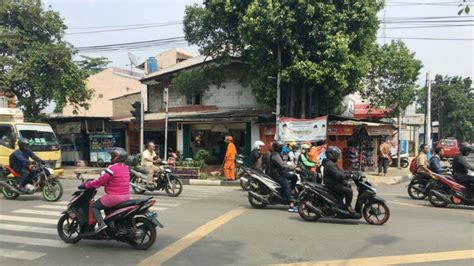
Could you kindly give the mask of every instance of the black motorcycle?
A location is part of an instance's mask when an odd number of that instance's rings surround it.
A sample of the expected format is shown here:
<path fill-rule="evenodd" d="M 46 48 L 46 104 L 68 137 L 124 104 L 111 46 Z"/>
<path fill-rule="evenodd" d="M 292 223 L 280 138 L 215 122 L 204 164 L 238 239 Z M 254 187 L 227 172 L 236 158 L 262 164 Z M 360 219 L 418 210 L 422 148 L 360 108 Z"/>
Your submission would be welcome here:
<path fill-rule="evenodd" d="M 407 186 L 407 191 L 410 198 L 417 200 L 422 200 L 426 198 L 429 194 L 430 188 L 430 182 L 434 181 L 430 176 L 416 173 L 413 176 L 413 178 Z"/>
<path fill-rule="evenodd" d="M 173 197 L 178 197 L 182 193 L 183 187 L 182 182 L 178 176 L 172 172 L 171 168 L 165 163 L 161 163 L 159 172 L 154 174 L 154 182 L 152 186 L 147 185 L 146 182 L 148 174 L 148 171 L 142 167 L 138 166 L 130 166 L 130 184 L 133 191 L 137 194 L 143 194 L 147 191 L 154 191 L 165 190 L 168 196 Z"/>
<path fill-rule="evenodd" d="M 269 176 L 257 171 L 252 171 L 248 174 L 252 177 L 249 181 L 249 185 L 248 200 L 252 207 L 259 209 L 265 208 L 268 205 L 287 205 L 290 203 L 283 198 L 282 188 L 279 183 L 275 181 Z M 297 181 L 295 189 L 297 195 L 302 189 L 302 184 L 300 176 L 295 172 L 288 172 L 288 175 L 292 175 L 296 177 Z"/>
<path fill-rule="evenodd" d="M 360 219 L 363 217 L 369 224 L 378 225 L 382 225 L 386 223 L 390 216 L 390 212 L 385 200 L 376 195 L 376 189 L 366 180 L 364 176 L 358 173 L 348 175 L 354 181 L 358 191 L 358 195 L 354 212 L 350 212 L 346 209 L 341 195 L 335 193 L 322 185 L 315 183 L 304 183 L 303 190 L 300 195 L 298 213 L 305 221 L 315 221 L 323 217 L 327 217 L 345 219 Z"/>
<path fill-rule="evenodd" d="M 127 243 L 137 250 L 145 250 L 151 247 L 154 243 L 156 239 L 156 226 L 163 228 L 162 224 L 157 219 L 157 213 L 149 210 L 156 202 L 152 197 L 145 199 L 134 199 L 121 203 L 114 207 L 105 210 L 106 216 L 104 220 L 108 227 L 104 230 L 97 233 L 94 229 L 96 222 L 90 208 L 94 202 L 94 197 L 97 193 L 97 189 L 89 189 L 75 191 L 72 198 L 67 206 L 67 210 L 63 211 L 57 225 L 58 236 L 65 242 L 71 244 L 76 243 L 82 239 L 101 240 L 115 240 Z M 79 173 L 76 178 L 82 179 Z"/>

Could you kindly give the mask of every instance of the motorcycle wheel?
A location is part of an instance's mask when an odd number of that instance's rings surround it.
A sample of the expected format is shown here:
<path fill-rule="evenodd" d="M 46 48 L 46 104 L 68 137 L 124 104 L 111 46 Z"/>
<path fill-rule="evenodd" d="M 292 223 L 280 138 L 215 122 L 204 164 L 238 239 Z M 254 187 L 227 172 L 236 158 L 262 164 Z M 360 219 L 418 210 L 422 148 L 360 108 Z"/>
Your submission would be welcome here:
<path fill-rule="evenodd" d="M 429 202 L 435 207 L 443 208 L 447 206 L 449 204 L 443 200 L 439 198 L 433 193 L 429 193 L 428 198 Z M 446 194 L 442 191 L 437 191 L 443 194 Z"/>
<path fill-rule="evenodd" d="M 133 239 L 129 243 L 134 249 L 139 250 L 145 250 L 151 247 L 154 243 L 156 239 L 156 227 L 147 219 L 143 217 L 134 218 L 135 228 L 133 234 Z"/>
<path fill-rule="evenodd" d="M 166 185 L 165 190 L 168 196 L 171 197 L 177 197 L 182 193 L 183 187 L 182 181 L 180 179 L 174 178 L 175 179 L 170 179 L 170 182 Z"/>
<path fill-rule="evenodd" d="M 2 187 L 2 193 L 5 198 L 6 199 L 10 200 L 14 200 L 20 196 L 20 194 L 14 192 L 9 190 L 8 188 L 4 187 Z M 14 187 L 18 186 L 17 185 L 15 181 L 10 179 L 6 181 L 8 184 Z"/>
<path fill-rule="evenodd" d="M 409 162 L 405 160 L 402 160 L 401 163 L 401 167 L 403 168 L 407 168 L 409 166 Z"/>
<path fill-rule="evenodd" d="M 425 199 L 428 195 L 427 194 L 422 192 L 421 190 L 424 190 L 427 184 L 425 184 L 419 180 L 413 180 L 408 186 L 407 191 L 410 198 L 417 200 L 421 200 Z"/>
<path fill-rule="evenodd" d="M 140 189 L 134 186 L 131 186 L 132 189 L 135 194 L 140 194 L 140 195 L 145 193 L 147 191 L 144 189 Z M 138 181 L 138 177 L 134 176 L 132 176 L 131 181 L 134 185 L 140 186 L 143 184 Z"/>
<path fill-rule="evenodd" d="M 67 243 L 72 244 L 76 243 L 81 240 L 80 235 L 79 237 L 80 231 L 80 227 L 77 218 L 71 218 L 68 214 L 64 214 L 59 220 L 57 226 L 57 228 L 58 234 L 61 239 L 62 240 Z"/>
<path fill-rule="evenodd" d="M 253 208 L 260 209 L 262 209 L 266 207 L 267 205 L 267 203 L 262 202 L 252 196 L 251 193 L 248 193 L 248 200 L 250 204 Z M 259 185 L 258 181 L 253 180 L 249 182 L 249 190 L 251 190 L 257 193 L 259 192 Z"/>
<path fill-rule="evenodd" d="M 42 194 L 44 199 L 49 202 L 55 202 L 59 200 L 62 197 L 63 193 L 63 189 L 62 185 L 59 181 L 54 179 L 55 180 L 50 181 L 50 185 L 46 184 L 43 186 L 42 190 Z"/>
<path fill-rule="evenodd" d="M 374 202 L 370 203 L 366 203 L 363 209 L 363 214 L 364 218 L 369 224 L 376 225 L 381 225 L 385 224 L 388 220 L 390 216 L 390 212 L 388 207 L 385 203 L 381 202 Z"/>
<path fill-rule="evenodd" d="M 302 218 L 306 221 L 316 221 L 321 218 L 321 215 L 317 214 L 312 212 L 306 208 L 305 203 L 308 201 L 310 201 L 312 205 L 318 208 L 320 208 L 321 207 L 318 201 L 311 201 L 307 199 L 304 199 L 300 201 L 299 204 L 298 212 L 301 218 Z"/>

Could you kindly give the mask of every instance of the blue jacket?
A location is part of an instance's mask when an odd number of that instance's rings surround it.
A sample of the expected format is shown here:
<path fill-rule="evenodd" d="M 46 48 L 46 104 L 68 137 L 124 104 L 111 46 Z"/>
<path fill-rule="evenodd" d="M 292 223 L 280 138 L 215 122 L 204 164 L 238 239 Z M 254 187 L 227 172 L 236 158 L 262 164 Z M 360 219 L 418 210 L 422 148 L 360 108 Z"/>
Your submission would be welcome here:
<path fill-rule="evenodd" d="M 19 172 L 20 172 L 25 169 L 28 169 L 30 161 L 29 160 L 30 156 L 36 162 L 44 163 L 44 161 L 38 157 L 35 153 L 30 150 L 24 151 L 19 150 L 15 150 L 10 156 L 9 158 L 9 162 L 10 166 L 14 171 Z"/>
<path fill-rule="evenodd" d="M 443 174 L 447 172 L 448 170 L 445 168 L 441 166 L 440 159 L 438 155 L 437 155 L 430 157 L 429 165 L 429 169 L 435 173 L 439 174 Z"/>

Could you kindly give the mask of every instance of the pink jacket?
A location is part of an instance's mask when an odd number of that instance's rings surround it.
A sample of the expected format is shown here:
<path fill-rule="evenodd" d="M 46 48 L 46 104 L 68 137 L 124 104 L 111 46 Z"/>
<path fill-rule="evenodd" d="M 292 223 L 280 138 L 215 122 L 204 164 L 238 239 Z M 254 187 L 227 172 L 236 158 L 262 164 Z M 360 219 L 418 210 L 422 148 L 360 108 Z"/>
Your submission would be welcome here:
<path fill-rule="evenodd" d="M 105 193 L 113 195 L 125 195 L 129 194 L 129 182 L 130 178 L 128 166 L 122 163 L 118 163 L 109 166 L 106 170 L 104 170 L 99 178 L 85 184 L 86 189 L 95 188 L 99 188 L 100 186 L 104 186 Z"/>

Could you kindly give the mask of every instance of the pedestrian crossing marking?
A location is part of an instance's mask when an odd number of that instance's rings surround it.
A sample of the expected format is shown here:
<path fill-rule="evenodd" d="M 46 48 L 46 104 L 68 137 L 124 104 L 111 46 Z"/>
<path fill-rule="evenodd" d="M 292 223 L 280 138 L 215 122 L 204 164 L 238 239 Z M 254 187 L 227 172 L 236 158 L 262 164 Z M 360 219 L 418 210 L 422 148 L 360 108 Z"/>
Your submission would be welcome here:
<path fill-rule="evenodd" d="M 53 219 L 39 218 L 33 217 L 35 218 L 29 217 L 20 216 L 4 215 L 0 215 L 0 221 L 5 221 L 24 222 L 32 222 L 36 224 L 45 224 L 56 225 L 58 221 L 58 219 Z"/>
<path fill-rule="evenodd" d="M 50 211 L 38 210 L 24 209 L 21 209 L 13 211 L 13 213 L 28 214 L 33 214 L 47 216 L 55 216 L 59 218 L 59 217 L 61 213 L 60 211 Z"/>
<path fill-rule="evenodd" d="M 23 232 L 28 232 L 33 233 L 44 234 L 57 235 L 57 231 L 56 229 L 43 227 L 29 226 L 10 224 L 4 224 L 0 223 L 0 230 L 5 230 Z"/>
<path fill-rule="evenodd" d="M 22 260 L 35 260 L 45 255 L 46 255 L 46 253 L 34 252 L 31 251 L 17 250 L 0 248 L 0 257 L 10 258 Z"/>
<path fill-rule="evenodd" d="M 35 206 L 35 208 L 48 209 L 50 209 L 63 210 L 63 211 L 66 210 L 66 207 L 62 206 L 52 205 L 38 205 L 40 206 Z"/>
<path fill-rule="evenodd" d="M 39 246 L 53 247 L 58 248 L 65 248 L 71 245 L 60 240 L 46 239 L 35 238 L 9 235 L 1 234 L 0 235 L 0 242 L 3 242 L 21 244 Z"/>

